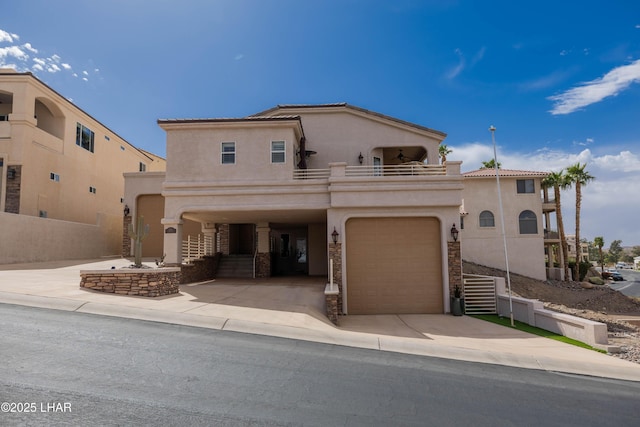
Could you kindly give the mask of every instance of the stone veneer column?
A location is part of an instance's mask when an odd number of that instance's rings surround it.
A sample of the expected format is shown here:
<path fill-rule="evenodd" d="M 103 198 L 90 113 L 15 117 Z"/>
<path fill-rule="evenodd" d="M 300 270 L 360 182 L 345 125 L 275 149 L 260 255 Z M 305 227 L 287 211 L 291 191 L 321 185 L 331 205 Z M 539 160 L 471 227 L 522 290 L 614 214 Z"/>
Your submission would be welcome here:
<path fill-rule="evenodd" d="M 460 288 L 461 292 L 463 290 L 462 279 L 462 271 L 461 248 L 460 242 L 447 242 L 448 250 L 448 264 L 449 286 L 449 292 L 451 296 L 453 296 L 456 285 Z"/>
<path fill-rule="evenodd" d="M 129 215 L 123 217 L 123 226 L 122 249 L 122 256 L 126 258 L 130 257 L 132 255 L 131 252 L 132 249 L 131 240 L 128 233 L 129 226 L 132 222 L 132 217 Z"/>
<path fill-rule="evenodd" d="M 337 310 L 339 314 L 343 314 L 343 298 L 342 275 L 342 247 L 341 242 L 335 243 L 330 242 L 329 245 L 329 258 L 333 260 L 333 280 L 335 285 L 337 285 L 339 291 L 337 305 Z"/>
<path fill-rule="evenodd" d="M 261 223 L 256 225 L 257 253 L 255 269 L 256 269 L 255 273 L 257 278 L 265 278 L 271 276 L 271 265 L 270 242 L 270 233 L 271 229 L 268 223 Z"/>
<path fill-rule="evenodd" d="M 13 179 L 9 179 L 6 175 L 6 195 L 5 212 L 19 214 L 20 210 L 21 177 L 21 165 L 8 165 L 6 168 L 7 171 L 11 169 L 15 170 L 15 176 Z"/>
<path fill-rule="evenodd" d="M 219 224 L 218 229 L 220 243 L 220 247 L 218 249 L 221 253 L 225 255 L 229 255 L 230 251 L 229 242 L 229 224 Z"/>

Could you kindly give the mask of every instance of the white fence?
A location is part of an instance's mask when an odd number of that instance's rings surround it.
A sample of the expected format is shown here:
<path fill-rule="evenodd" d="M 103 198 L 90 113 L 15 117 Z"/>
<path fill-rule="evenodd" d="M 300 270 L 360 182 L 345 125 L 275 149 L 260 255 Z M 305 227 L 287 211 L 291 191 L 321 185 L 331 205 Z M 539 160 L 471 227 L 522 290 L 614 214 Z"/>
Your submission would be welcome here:
<path fill-rule="evenodd" d="M 464 302 L 466 314 L 497 314 L 496 286 L 494 277 L 487 276 L 463 274 Z"/>
<path fill-rule="evenodd" d="M 188 235 L 186 239 L 182 241 L 182 257 L 183 263 L 190 263 L 195 259 L 203 258 L 206 255 L 213 255 L 214 248 L 213 239 L 211 236 L 207 236 L 200 234 L 196 236 Z"/>

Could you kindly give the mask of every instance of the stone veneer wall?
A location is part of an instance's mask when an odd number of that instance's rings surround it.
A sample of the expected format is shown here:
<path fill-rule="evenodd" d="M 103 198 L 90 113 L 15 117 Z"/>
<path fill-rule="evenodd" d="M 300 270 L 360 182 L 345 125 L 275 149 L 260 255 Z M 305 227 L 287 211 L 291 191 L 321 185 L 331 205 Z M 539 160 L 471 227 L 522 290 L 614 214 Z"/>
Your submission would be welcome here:
<path fill-rule="evenodd" d="M 256 278 L 267 278 L 271 276 L 271 253 L 257 253 L 256 262 Z"/>
<path fill-rule="evenodd" d="M 106 270 L 90 270 L 80 271 L 81 280 L 80 287 L 107 293 L 112 293 L 126 295 L 133 295 L 149 297 L 154 297 L 178 293 L 181 276 L 180 268 L 164 268 L 160 269 L 128 269 Z"/>
<path fill-rule="evenodd" d="M 338 294 L 329 293 L 325 293 L 326 309 L 326 314 L 328 318 L 332 323 L 337 325 L 338 321 Z"/>
<path fill-rule="evenodd" d="M 12 169 L 16 170 L 14 179 L 9 179 L 5 174 L 6 182 L 6 195 L 5 212 L 10 213 L 19 214 L 20 208 L 21 179 L 21 165 L 8 165 L 6 170 Z"/>
<path fill-rule="evenodd" d="M 131 257 L 131 239 L 128 233 L 129 226 L 132 222 L 132 216 L 128 215 L 123 217 L 123 225 L 122 248 L 122 256 L 126 258 Z"/>
<path fill-rule="evenodd" d="M 217 253 L 214 255 L 207 255 L 202 258 L 193 260 L 192 264 L 184 264 L 180 266 L 182 274 L 181 275 L 181 284 L 200 282 L 214 279 L 215 278 L 219 262 L 221 257 L 221 253 Z"/>
<path fill-rule="evenodd" d="M 331 320 L 330 311 L 333 312 L 333 301 L 329 302 L 331 297 L 335 298 L 336 309 L 338 314 L 343 314 L 343 298 L 342 275 L 342 250 L 341 243 L 329 243 L 329 256 L 333 261 L 333 280 L 339 291 L 338 295 L 327 295 L 327 315 Z"/>
<path fill-rule="evenodd" d="M 217 249 L 225 255 L 229 255 L 230 251 L 229 242 L 229 224 L 219 224 L 218 228 L 220 247 Z"/>
<path fill-rule="evenodd" d="M 461 246 L 460 242 L 448 242 L 448 264 L 449 286 L 450 295 L 453 296 L 456 285 L 460 288 L 461 292 L 463 291 L 462 272 Z"/>

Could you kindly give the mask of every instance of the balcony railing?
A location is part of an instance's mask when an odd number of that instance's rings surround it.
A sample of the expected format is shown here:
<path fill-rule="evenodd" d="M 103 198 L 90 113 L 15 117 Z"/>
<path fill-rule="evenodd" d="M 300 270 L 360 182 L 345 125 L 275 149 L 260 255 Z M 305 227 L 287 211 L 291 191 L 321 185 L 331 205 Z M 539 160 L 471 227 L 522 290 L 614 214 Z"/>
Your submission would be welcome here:
<path fill-rule="evenodd" d="M 401 176 L 433 176 L 446 175 L 446 167 L 441 165 L 430 165 L 417 163 L 415 164 L 392 165 L 378 166 L 369 165 L 365 166 L 347 166 L 344 169 L 344 176 L 352 177 Z M 293 179 L 325 179 L 331 176 L 331 169 L 301 169 L 294 170 Z"/>

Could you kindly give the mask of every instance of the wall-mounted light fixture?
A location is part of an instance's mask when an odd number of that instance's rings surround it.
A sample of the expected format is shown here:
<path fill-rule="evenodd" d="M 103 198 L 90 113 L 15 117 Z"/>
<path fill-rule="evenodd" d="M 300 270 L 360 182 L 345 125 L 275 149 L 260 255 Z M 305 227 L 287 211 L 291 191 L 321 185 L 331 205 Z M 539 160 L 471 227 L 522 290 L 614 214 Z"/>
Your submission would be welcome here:
<path fill-rule="evenodd" d="M 7 172 L 7 178 L 12 180 L 15 179 L 17 173 L 15 168 L 9 168 Z"/>
<path fill-rule="evenodd" d="M 454 223 L 450 231 L 452 237 L 455 243 L 457 241 L 459 233 L 459 232 L 456 228 Z"/>
<path fill-rule="evenodd" d="M 339 234 L 334 225 L 334 229 L 331 235 L 332 237 L 333 243 L 335 244 L 337 243 Z"/>
<path fill-rule="evenodd" d="M 364 164 L 363 163 L 364 158 L 361 152 L 360 153 L 358 157 L 358 160 L 360 164 Z"/>
<path fill-rule="evenodd" d="M 129 215 L 130 214 L 130 210 L 128 206 L 129 205 L 125 205 L 123 212 L 125 217 Z"/>

